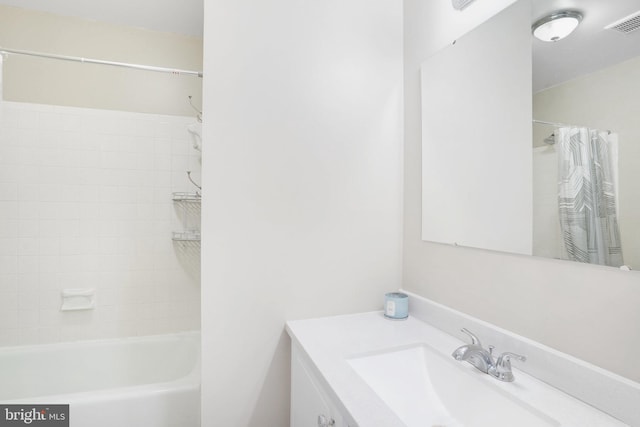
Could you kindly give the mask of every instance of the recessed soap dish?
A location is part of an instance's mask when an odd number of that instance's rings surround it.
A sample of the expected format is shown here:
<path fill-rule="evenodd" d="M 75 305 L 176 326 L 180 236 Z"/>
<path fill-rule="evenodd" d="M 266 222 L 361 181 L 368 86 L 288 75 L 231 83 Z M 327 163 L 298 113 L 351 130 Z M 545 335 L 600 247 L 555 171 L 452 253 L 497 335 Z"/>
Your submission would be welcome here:
<path fill-rule="evenodd" d="M 89 289 L 82 288 L 78 289 L 62 289 L 62 304 L 60 310 L 63 311 L 68 311 L 89 310 L 94 309 L 96 304 L 95 293 L 95 289 Z"/>

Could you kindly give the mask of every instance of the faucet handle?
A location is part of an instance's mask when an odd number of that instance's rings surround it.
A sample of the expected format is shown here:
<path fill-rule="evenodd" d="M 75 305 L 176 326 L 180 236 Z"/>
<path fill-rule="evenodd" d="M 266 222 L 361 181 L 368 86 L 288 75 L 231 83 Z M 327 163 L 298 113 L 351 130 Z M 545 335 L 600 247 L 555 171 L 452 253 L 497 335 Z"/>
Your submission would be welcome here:
<path fill-rule="evenodd" d="M 527 357 L 510 352 L 503 352 L 499 358 L 497 363 L 510 363 L 510 359 L 513 358 L 521 362 L 525 362 Z"/>
<path fill-rule="evenodd" d="M 476 345 L 481 346 L 481 344 L 479 338 L 471 332 L 465 328 L 462 328 L 461 331 L 462 332 L 468 335 L 471 339 L 473 345 Z"/>
<path fill-rule="evenodd" d="M 525 362 L 527 357 L 510 352 L 505 352 L 500 355 L 495 363 L 495 366 L 491 367 L 488 372 L 491 375 L 502 381 L 510 382 L 514 381 L 514 377 L 512 372 L 510 359 L 513 358 L 521 362 Z"/>

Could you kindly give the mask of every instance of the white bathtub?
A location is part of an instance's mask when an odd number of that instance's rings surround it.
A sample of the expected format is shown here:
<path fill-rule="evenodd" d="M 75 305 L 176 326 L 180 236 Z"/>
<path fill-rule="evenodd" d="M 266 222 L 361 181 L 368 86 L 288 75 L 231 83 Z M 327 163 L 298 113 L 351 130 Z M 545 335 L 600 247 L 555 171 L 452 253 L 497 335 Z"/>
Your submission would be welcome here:
<path fill-rule="evenodd" d="M 4 404 L 70 404 L 70 427 L 198 427 L 200 423 L 200 335 L 197 331 L 177 334 L 109 340 L 0 348 L 0 402 Z"/>

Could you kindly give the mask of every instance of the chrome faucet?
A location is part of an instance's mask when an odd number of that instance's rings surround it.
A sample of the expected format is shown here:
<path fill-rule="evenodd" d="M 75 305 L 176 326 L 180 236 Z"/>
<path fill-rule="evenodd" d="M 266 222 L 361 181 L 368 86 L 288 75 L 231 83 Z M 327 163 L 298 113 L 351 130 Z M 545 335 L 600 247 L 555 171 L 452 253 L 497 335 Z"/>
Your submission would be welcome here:
<path fill-rule="evenodd" d="M 494 360 L 493 355 L 494 346 L 489 346 L 486 350 L 482 345 L 478 337 L 465 328 L 460 330 L 471 338 L 471 344 L 464 345 L 456 349 L 451 355 L 458 361 L 465 361 L 469 363 L 479 370 L 496 378 L 502 381 L 510 382 L 514 381 L 510 360 L 513 358 L 522 362 L 526 361 L 526 357 L 515 354 L 516 353 L 506 352 L 499 356 L 497 360 Z"/>

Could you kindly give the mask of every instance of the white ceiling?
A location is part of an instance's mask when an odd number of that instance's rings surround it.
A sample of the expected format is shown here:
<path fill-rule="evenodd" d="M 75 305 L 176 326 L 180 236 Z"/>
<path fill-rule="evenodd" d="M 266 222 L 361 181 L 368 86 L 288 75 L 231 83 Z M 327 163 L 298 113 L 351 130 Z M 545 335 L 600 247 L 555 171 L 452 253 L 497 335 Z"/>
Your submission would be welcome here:
<path fill-rule="evenodd" d="M 203 0 L 64 0 L 0 0 L 0 4 L 28 9 L 39 10 L 65 16 L 72 16 L 116 24 L 144 28 L 159 31 L 178 33 L 193 36 L 202 37 L 203 31 Z"/>
<path fill-rule="evenodd" d="M 616 21 L 640 10 L 640 0 L 533 0 L 533 10 L 532 23 L 552 12 L 564 9 L 578 10 L 584 15 L 583 19 L 577 30 L 565 39 L 552 43 L 543 42 L 533 38 L 533 83 L 534 93 L 584 74 L 588 74 L 603 68 L 640 55 L 640 29 L 626 35 L 610 30 L 605 30 L 604 27 Z"/>
<path fill-rule="evenodd" d="M 532 22 L 557 10 L 570 9 L 581 11 L 585 17 L 577 30 L 567 38 L 555 43 L 545 43 L 533 38 L 533 49 L 534 75 L 533 84 L 534 92 L 553 86 L 581 75 L 590 73 L 602 68 L 640 55 L 640 29 L 625 36 L 610 30 L 604 30 L 605 26 L 630 14 L 640 10 L 640 0 L 533 0 Z M 44 11 L 61 15 L 73 16 L 118 24 L 202 37 L 203 29 L 203 0 L 110 0 L 106 1 L 88 0 L 0 0 L 0 4 Z"/>

